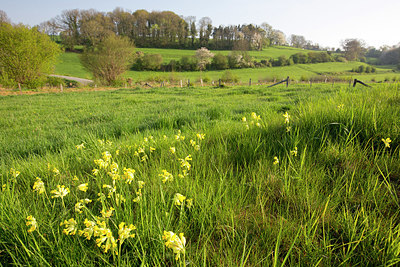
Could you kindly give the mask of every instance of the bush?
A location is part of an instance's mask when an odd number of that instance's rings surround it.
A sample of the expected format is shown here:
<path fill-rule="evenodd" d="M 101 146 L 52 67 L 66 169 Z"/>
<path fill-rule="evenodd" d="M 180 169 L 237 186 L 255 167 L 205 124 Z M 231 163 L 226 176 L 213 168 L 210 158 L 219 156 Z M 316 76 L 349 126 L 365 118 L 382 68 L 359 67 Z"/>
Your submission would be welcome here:
<path fill-rule="evenodd" d="M 133 58 L 134 48 L 128 38 L 111 35 L 94 47 L 86 49 L 81 56 L 81 60 L 84 67 L 93 73 L 94 78 L 106 85 L 112 85 L 115 81 L 119 80 L 120 76 L 125 72 L 130 64 L 132 64 Z"/>
<path fill-rule="evenodd" d="M 336 63 L 337 62 L 347 63 L 348 62 L 346 58 L 341 56 L 336 56 L 335 59 Z"/>
<path fill-rule="evenodd" d="M 226 82 L 238 82 L 238 77 L 231 72 L 229 71 L 225 71 L 221 77 L 221 81 Z"/>
<path fill-rule="evenodd" d="M 14 87 L 20 83 L 23 87 L 36 88 L 44 84 L 46 78 L 45 73 L 51 73 L 57 57 L 61 51 L 57 44 L 50 40 L 48 36 L 39 32 L 36 27 L 32 28 L 22 25 L 12 25 L 5 23 L 0 23 L 0 63 L 2 75 L 2 83 L 10 85 Z"/>
<path fill-rule="evenodd" d="M 143 57 L 143 68 L 146 70 L 151 70 L 155 71 L 160 69 L 163 61 L 162 56 L 159 54 L 145 54 Z"/>
<path fill-rule="evenodd" d="M 213 57 L 212 62 L 212 68 L 218 70 L 223 70 L 229 68 L 229 64 L 228 59 L 227 57 L 221 54 L 217 54 Z"/>
<path fill-rule="evenodd" d="M 48 76 L 45 83 L 49 86 L 51 86 L 55 87 L 60 85 L 61 83 L 64 87 L 66 85 L 65 83 L 65 79 L 61 79 L 63 78 L 49 76 L 49 78 Z"/>
<path fill-rule="evenodd" d="M 182 56 L 179 63 L 180 63 L 180 66 L 181 70 L 186 71 L 194 71 L 198 70 L 198 63 L 195 57 L 191 56 Z"/>

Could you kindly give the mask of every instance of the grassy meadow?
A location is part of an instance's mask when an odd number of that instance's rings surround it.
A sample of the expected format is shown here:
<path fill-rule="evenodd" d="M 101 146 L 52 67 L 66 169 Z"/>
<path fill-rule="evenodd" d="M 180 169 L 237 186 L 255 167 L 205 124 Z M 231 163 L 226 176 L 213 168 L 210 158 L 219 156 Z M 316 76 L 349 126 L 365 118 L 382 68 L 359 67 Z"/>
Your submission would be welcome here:
<path fill-rule="evenodd" d="M 400 115 L 399 84 L 374 85 L 370 88 L 353 88 L 320 84 L 312 86 L 298 84 L 287 87 L 163 88 L 144 89 L 138 88 L 107 91 L 74 92 L 0 97 L 0 183 L 0 264 L 46 266 L 61 265 L 76 266 L 318 266 L 396 266 L 400 261 L 399 193 L 400 189 Z"/>
<path fill-rule="evenodd" d="M 355 78 L 360 79 L 366 82 L 376 81 L 376 82 L 400 80 L 400 73 L 391 71 L 390 66 L 377 67 L 377 73 L 361 74 L 349 72 L 354 68 L 364 64 L 360 62 L 350 62 L 346 63 L 336 62 L 327 62 L 329 63 L 307 64 L 300 64 L 282 67 L 233 69 L 229 71 L 237 78 L 240 83 L 248 83 L 250 78 L 254 83 L 260 81 L 279 79 L 283 79 L 290 75 L 292 80 L 311 79 L 317 76 L 324 75 L 331 77 L 337 77 L 337 79 L 348 79 Z M 132 78 L 133 82 L 154 81 L 169 81 L 177 85 L 180 80 L 187 81 L 188 79 L 193 83 L 201 80 L 216 81 L 222 77 L 225 71 L 185 72 L 138 71 L 128 70 L 124 75 L 125 78 Z M 78 53 L 64 52 L 60 57 L 58 62 L 55 67 L 55 74 L 90 79 L 92 78 L 91 74 L 81 66 Z M 248 51 L 252 56 L 258 60 L 267 57 L 277 57 L 283 54 L 297 53 L 299 49 L 278 47 L 279 48 L 269 48 L 262 51 Z M 183 55 L 192 55 L 196 52 L 192 50 L 162 49 L 148 49 L 140 48 L 136 49 L 148 53 L 159 53 L 163 55 L 164 60 L 176 59 L 177 60 Z M 220 51 L 226 54 L 231 51 Z"/>

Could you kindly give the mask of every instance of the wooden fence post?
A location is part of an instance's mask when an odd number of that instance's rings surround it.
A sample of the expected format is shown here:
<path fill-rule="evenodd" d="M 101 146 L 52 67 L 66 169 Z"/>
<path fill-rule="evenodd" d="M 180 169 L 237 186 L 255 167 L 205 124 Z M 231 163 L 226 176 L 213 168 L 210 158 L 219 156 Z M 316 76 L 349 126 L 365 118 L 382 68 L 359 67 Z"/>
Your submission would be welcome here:
<path fill-rule="evenodd" d="M 180 87 L 182 88 L 183 87 L 182 80 L 180 80 Z"/>
<path fill-rule="evenodd" d="M 18 87 L 19 87 L 20 94 L 22 94 L 22 91 L 20 83 L 18 83 Z"/>
<path fill-rule="evenodd" d="M 190 79 L 188 79 L 187 84 L 188 87 L 190 87 Z"/>
<path fill-rule="evenodd" d="M 249 80 L 249 86 L 253 85 L 252 84 L 251 77 Z"/>
<path fill-rule="evenodd" d="M 60 91 L 63 92 L 63 86 L 64 85 L 60 84 Z"/>
<path fill-rule="evenodd" d="M 203 87 L 203 81 L 204 80 L 200 79 L 201 87 Z"/>

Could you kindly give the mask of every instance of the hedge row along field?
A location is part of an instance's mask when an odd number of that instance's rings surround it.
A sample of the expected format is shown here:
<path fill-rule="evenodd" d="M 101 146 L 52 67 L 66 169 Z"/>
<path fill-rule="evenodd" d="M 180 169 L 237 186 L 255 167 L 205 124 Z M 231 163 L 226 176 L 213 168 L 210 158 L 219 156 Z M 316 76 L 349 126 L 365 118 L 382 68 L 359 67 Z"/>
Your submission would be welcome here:
<path fill-rule="evenodd" d="M 358 89 L 327 85 L 262 88 L 250 90 L 246 87 L 220 88 L 121 89 L 113 91 L 11 96 L 1 97 L 0 140 L 0 262 L 6 264 L 51 266 L 56 265 L 85 266 L 89 265 L 148 266 L 238 266 L 321 265 L 328 266 L 351 265 L 390 266 L 400 262 L 399 194 L 400 163 L 399 138 L 400 99 L 398 83 Z"/>

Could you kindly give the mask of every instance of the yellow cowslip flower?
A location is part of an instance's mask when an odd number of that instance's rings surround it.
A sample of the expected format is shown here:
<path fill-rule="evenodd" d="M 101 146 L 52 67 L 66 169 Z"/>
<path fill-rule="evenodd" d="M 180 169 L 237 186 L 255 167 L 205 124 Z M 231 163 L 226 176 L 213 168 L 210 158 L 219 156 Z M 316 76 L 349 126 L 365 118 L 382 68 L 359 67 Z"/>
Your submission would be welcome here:
<path fill-rule="evenodd" d="M 143 162 L 147 160 L 149 158 L 147 157 L 149 156 L 145 155 L 141 157 L 140 161 Z"/>
<path fill-rule="evenodd" d="M 242 122 L 246 122 L 247 120 L 247 118 L 246 117 L 242 117 Z"/>
<path fill-rule="evenodd" d="M 138 148 L 137 152 L 140 153 L 145 153 L 145 149 L 142 147 L 138 147 Z"/>
<path fill-rule="evenodd" d="M 119 225 L 119 232 L 118 230 L 120 244 L 121 244 L 128 238 L 134 238 L 135 236 L 135 234 L 133 232 L 131 235 L 131 231 L 133 231 L 137 228 L 132 224 L 131 224 L 128 226 L 126 226 L 125 222 L 121 222 Z"/>
<path fill-rule="evenodd" d="M 110 164 L 110 169 L 111 173 L 115 174 L 118 173 L 119 170 L 118 165 L 116 162 L 112 162 L 111 166 Z"/>
<path fill-rule="evenodd" d="M 107 169 L 109 165 L 109 162 L 105 161 L 102 159 L 97 159 L 93 161 L 95 162 L 94 163 L 98 166 L 99 166 L 100 169 Z"/>
<path fill-rule="evenodd" d="M 193 199 L 186 199 L 186 206 L 190 209 L 193 205 Z"/>
<path fill-rule="evenodd" d="M 6 189 L 7 185 L 5 184 L 3 184 L 2 187 L 2 191 L 3 193 Z"/>
<path fill-rule="evenodd" d="M 112 207 L 107 211 L 104 210 L 104 208 L 101 212 L 103 218 L 109 218 L 111 217 L 114 210 L 114 208 Z"/>
<path fill-rule="evenodd" d="M 248 124 L 245 125 L 246 129 L 247 130 L 251 129 L 250 128 Z"/>
<path fill-rule="evenodd" d="M 63 199 L 64 195 L 65 196 L 70 192 L 69 188 L 66 188 L 63 184 L 62 186 L 58 185 L 57 184 L 57 189 L 51 191 L 50 193 L 53 194 L 52 198 L 59 198 L 59 197 Z"/>
<path fill-rule="evenodd" d="M 174 136 L 176 137 L 174 138 L 178 141 L 182 141 L 181 140 L 183 141 L 185 138 L 186 137 L 181 135 L 181 130 L 178 130 L 178 134 Z"/>
<path fill-rule="evenodd" d="M 284 113 L 283 116 L 285 119 L 285 123 L 289 124 L 287 123 L 289 123 L 290 116 L 287 111 L 286 113 L 285 111 L 285 115 Z"/>
<path fill-rule="evenodd" d="M 126 201 L 125 197 L 118 193 L 115 195 L 115 201 L 117 206 L 119 206 L 124 202 Z"/>
<path fill-rule="evenodd" d="M 105 144 L 104 139 L 99 139 L 97 140 L 100 146 L 104 146 Z"/>
<path fill-rule="evenodd" d="M 111 185 L 104 184 L 103 187 L 103 188 L 107 188 L 109 192 L 109 193 L 108 197 L 112 197 L 111 196 L 115 191 L 116 193 L 116 188 L 115 186 L 111 186 Z"/>
<path fill-rule="evenodd" d="M 112 144 L 112 143 L 110 140 L 106 140 L 106 145 L 111 146 Z"/>
<path fill-rule="evenodd" d="M 205 134 L 201 133 L 197 133 L 196 136 L 199 140 L 204 140 L 205 138 Z"/>
<path fill-rule="evenodd" d="M 132 201 L 137 203 L 138 202 L 142 199 L 141 198 L 142 194 L 141 196 L 141 191 L 140 189 L 137 193 L 136 191 L 137 195 Z"/>
<path fill-rule="evenodd" d="M 41 194 L 45 192 L 45 187 L 43 181 L 38 177 L 37 177 L 35 182 L 33 186 L 33 190 L 37 192 L 39 193 L 37 194 Z"/>
<path fill-rule="evenodd" d="M 190 142 L 190 143 L 193 147 L 197 144 L 196 143 L 195 141 L 191 139 Z"/>
<path fill-rule="evenodd" d="M 165 135 L 163 135 L 163 139 L 166 140 L 169 138 Z"/>
<path fill-rule="evenodd" d="M 298 153 L 297 147 L 295 147 L 294 150 L 290 151 L 290 154 L 296 157 Z"/>
<path fill-rule="evenodd" d="M 111 160 L 112 156 L 110 152 L 106 151 L 102 153 L 102 158 L 105 162 L 109 162 Z"/>
<path fill-rule="evenodd" d="M 60 175 L 60 172 L 55 166 L 52 171 L 55 176 L 58 175 Z"/>
<path fill-rule="evenodd" d="M 144 137 L 144 142 L 147 143 L 148 142 L 148 138 L 146 137 Z"/>
<path fill-rule="evenodd" d="M 200 150 L 200 145 L 195 145 L 194 148 L 197 152 L 198 151 Z"/>
<path fill-rule="evenodd" d="M 72 180 L 75 181 L 79 181 L 79 179 L 75 174 Z"/>
<path fill-rule="evenodd" d="M 93 169 L 92 172 L 93 175 L 96 176 L 98 175 L 99 171 L 98 169 Z"/>
<path fill-rule="evenodd" d="M 182 232 L 181 234 L 180 232 L 179 237 L 174 233 L 171 231 L 164 231 L 164 235 L 163 233 L 162 239 L 166 241 L 165 244 L 165 245 L 167 248 L 171 248 L 176 255 L 175 259 L 177 260 L 180 259 L 180 254 L 184 254 L 185 252 L 185 248 L 186 240 Z"/>
<path fill-rule="evenodd" d="M 75 204 L 74 209 L 75 207 L 75 212 L 80 213 L 82 213 L 82 209 L 87 206 L 85 204 L 91 203 L 93 201 L 89 199 L 82 199 L 80 200 Z"/>
<path fill-rule="evenodd" d="M 84 143 L 83 143 L 79 145 L 77 145 L 75 146 L 77 150 L 83 150 L 81 149 L 85 148 Z"/>
<path fill-rule="evenodd" d="M 144 181 L 138 181 L 138 188 L 141 189 L 144 187 L 145 183 Z"/>
<path fill-rule="evenodd" d="M 123 174 L 122 178 L 124 179 L 126 183 L 131 184 L 131 183 L 134 179 L 134 176 L 136 171 L 133 169 L 128 168 L 124 168 L 123 170 Z"/>
<path fill-rule="evenodd" d="M 156 148 L 150 146 L 149 150 L 150 148 L 150 153 L 154 152 L 156 149 Z"/>
<path fill-rule="evenodd" d="M 286 132 L 290 132 L 292 128 L 291 126 L 287 126 L 286 128 Z"/>
<path fill-rule="evenodd" d="M 84 236 L 87 240 L 90 240 L 94 233 L 94 228 L 96 225 L 97 224 L 93 221 L 91 221 L 86 218 L 84 222 L 84 225 L 87 227 L 83 229 L 85 230 L 79 230 L 78 233 L 80 236 Z"/>
<path fill-rule="evenodd" d="M 387 139 L 382 139 L 383 143 L 384 141 L 385 147 L 385 148 L 388 147 L 386 148 L 390 148 L 391 139 L 389 138 L 385 138 Z"/>
<path fill-rule="evenodd" d="M 120 154 L 120 150 L 119 149 L 115 151 L 115 155 L 118 156 Z"/>
<path fill-rule="evenodd" d="M 15 182 L 16 182 L 16 178 L 20 175 L 20 172 L 19 171 L 14 169 L 15 168 L 11 168 L 10 171 L 10 173 L 12 177 L 12 181 Z"/>
<path fill-rule="evenodd" d="M 275 165 L 279 164 L 278 156 L 277 158 L 275 155 L 273 164 Z"/>
<path fill-rule="evenodd" d="M 173 179 L 173 175 L 167 171 L 166 170 L 162 170 L 162 173 L 158 175 L 162 178 L 162 182 L 164 183 L 168 181 L 172 181 Z"/>
<path fill-rule="evenodd" d="M 37 222 L 35 218 L 31 215 L 29 215 L 26 219 L 26 221 L 27 219 L 26 226 L 30 226 L 30 229 L 29 227 L 28 232 L 32 232 L 36 230 L 37 226 Z"/>
<path fill-rule="evenodd" d="M 118 244 L 112 234 L 111 230 L 107 228 L 99 232 L 98 239 L 97 237 L 96 242 L 97 246 L 102 248 L 104 253 L 106 253 L 111 249 L 117 256 L 118 252 L 116 248 Z"/>
<path fill-rule="evenodd" d="M 256 124 L 257 127 L 261 128 L 261 125 L 258 121 Z"/>
<path fill-rule="evenodd" d="M 339 111 L 343 110 L 344 106 L 344 104 L 341 104 L 337 106 L 337 111 Z"/>
<path fill-rule="evenodd" d="M 185 196 L 179 193 L 176 193 L 174 197 L 174 201 L 173 199 L 175 205 L 178 206 L 182 205 L 184 202 L 186 198 Z"/>
<path fill-rule="evenodd" d="M 78 190 L 85 192 L 88 190 L 88 183 L 83 183 L 85 184 L 81 184 L 77 186 Z"/>
<path fill-rule="evenodd" d="M 172 154 L 175 154 L 176 150 L 176 148 L 174 147 L 170 147 L 169 150 Z"/>
<path fill-rule="evenodd" d="M 65 221 L 60 223 L 60 226 L 63 226 L 64 224 L 65 228 L 63 229 L 63 233 L 67 235 L 75 235 L 77 231 L 77 223 L 75 219 L 73 218 L 68 219 L 70 220 L 65 220 Z"/>
<path fill-rule="evenodd" d="M 191 155 L 189 155 L 184 158 L 186 159 L 179 159 L 180 163 L 181 161 L 181 166 L 182 168 L 186 168 L 189 171 L 191 168 L 191 164 L 188 162 L 193 160 L 192 159 Z"/>
<path fill-rule="evenodd" d="M 82 212 L 81 208 L 82 209 L 86 206 L 81 202 L 80 201 L 76 203 L 74 207 L 75 211 L 75 212 L 79 213 L 83 213 Z"/>
<path fill-rule="evenodd" d="M 260 120 L 261 120 L 260 115 L 258 115 L 254 112 L 252 112 L 251 115 L 252 118 L 257 121 Z"/>

